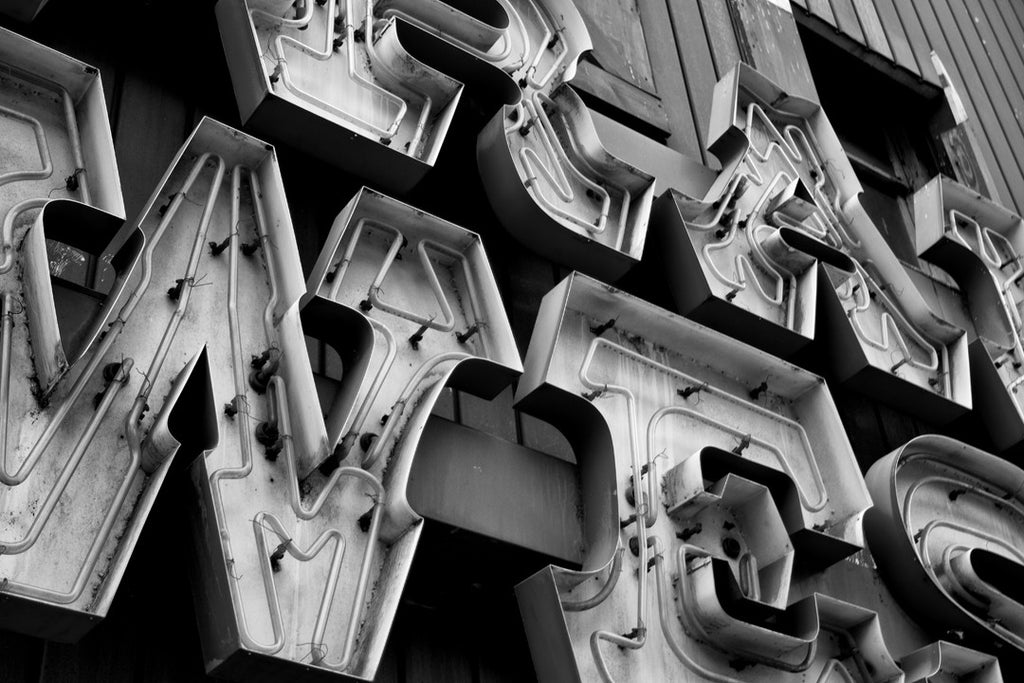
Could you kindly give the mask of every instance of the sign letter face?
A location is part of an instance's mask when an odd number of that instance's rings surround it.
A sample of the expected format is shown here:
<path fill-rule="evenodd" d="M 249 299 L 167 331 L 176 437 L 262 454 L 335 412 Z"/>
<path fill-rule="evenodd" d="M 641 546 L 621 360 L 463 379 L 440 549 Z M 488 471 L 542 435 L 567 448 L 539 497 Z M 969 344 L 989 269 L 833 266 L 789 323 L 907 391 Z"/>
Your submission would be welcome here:
<path fill-rule="evenodd" d="M 555 423 L 558 412 L 591 413 L 589 431 L 610 440 L 610 444 L 579 456 L 588 551 L 581 570 L 550 567 L 522 583 L 517 589 L 538 674 L 542 680 L 689 681 L 760 681 L 784 671 L 816 675 L 856 664 L 844 660 L 842 638 L 857 638 L 881 681 L 900 672 L 884 648 L 874 612 L 820 595 L 794 600 L 794 591 L 807 596 L 806 578 L 860 549 L 860 519 L 870 501 L 832 400 L 822 380 L 770 355 L 575 273 L 544 298 L 517 396 L 518 405 Z"/>
<path fill-rule="evenodd" d="M 971 343 L 971 373 L 976 407 L 986 424 L 997 447 L 1007 449 L 1024 442 L 1024 348 L 1021 341 L 1022 329 L 1020 306 L 1024 299 L 1024 260 L 1024 221 L 1016 215 L 954 181 L 940 176 L 932 180 L 915 194 L 914 200 L 918 250 L 922 257 L 943 268 L 955 277 L 966 297 L 977 336 Z"/>
<path fill-rule="evenodd" d="M 865 524 L 870 547 L 883 576 L 903 605 L 935 632 L 949 631 L 962 634 L 969 642 L 1024 651 L 1024 599 L 1019 592 L 1024 576 L 1024 498 L 1024 471 L 1003 460 L 946 437 L 924 436 L 914 439 L 873 465 L 866 478 L 876 506 L 868 513 Z"/>
<path fill-rule="evenodd" d="M 578 58 L 591 47 L 590 35 L 572 0 L 487 0 L 462 9 L 437 0 L 311 1 L 298 6 L 286 0 L 226 0 L 217 5 L 218 20 L 242 118 L 340 166 L 390 188 L 407 191 L 435 162 L 465 86 L 456 77 L 479 87 L 477 94 L 499 103 L 499 109 L 478 139 L 478 158 L 488 195 L 505 227 L 525 244 L 554 260 L 614 281 L 641 257 L 654 193 L 654 178 L 611 155 L 601 143 L 586 105 L 566 83 L 575 75 Z"/>
<path fill-rule="evenodd" d="M 227 0 L 217 5 L 218 21 L 242 119 L 283 137 L 290 136 L 296 145 L 396 189 L 409 189 L 435 161 L 463 90 L 463 85 L 408 54 L 399 36 L 420 32 L 403 21 L 373 15 L 374 3 L 336 0 L 302 2 L 297 10 L 289 0 Z"/>
<path fill-rule="evenodd" d="M 0 563 L 0 626 L 42 637 L 70 640 L 80 637 L 106 613 L 162 475 L 155 467 L 143 472 L 136 454 L 124 452 L 124 422 L 141 380 L 130 368 L 146 360 L 134 346 L 131 331 L 118 338 L 128 319 L 110 322 L 125 303 L 125 286 L 140 245 L 130 237 L 110 260 L 109 244 L 122 223 L 124 211 L 100 79 L 95 69 L 5 30 L 0 30 L 0 135 L 3 163 L 0 175 L 0 386 Z"/>
<path fill-rule="evenodd" d="M 552 89 L 524 90 L 522 101 L 514 106 L 506 106 L 481 133 L 478 143 L 478 160 L 489 199 L 509 232 L 529 247 L 551 259 L 611 281 L 620 278 L 642 255 L 654 192 L 654 178 L 610 154 L 601 143 L 588 110 L 578 94 L 566 84 Z"/>
<path fill-rule="evenodd" d="M 840 377 L 854 383 L 859 389 L 912 411 L 927 413 L 932 420 L 950 420 L 971 407 L 967 346 L 963 331 L 934 315 L 858 201 L 861 187 L 820 105 L 789 95 L 742 63 L 722 80 L 716 88 L 709 137 L 712 151 L 723 161 L 724 170 L 704 200 L 694 201 L 673 193 L 661 200 L 658 215 L 671 288 L 681 312 L 773 352 L 788 355 L 816 336 L 828 338 Z M 823 325 L 816 321 L 816 313 L 823 313 Z"/>
<path fill-rule="evenodd" d="M 422 529 L 421 519 L 406 501 L 406 484 L 421 433 L 438 395 L 450 382 L 482 395 L 495 395 L 521 372 L 519 357 L 479 236 L 377 193 L 364 189 L 338 216 L 305 292 L 295 278 L 300 269 L 287 221 L 266 221 L 259 249 L 239 252 L 227 222 L 211 242 L 228 238 L 228 275 L 238 280 L 232 295 L 219 301 L 224 313 L 209 313 L 231 345 L 222 344 L 211 368 L 220 432 L 219 445 L 192 467 L 202 512 L 197 517 L 200 574 L 199 612 L 207 662 L 215 674 L 244 681 L 257 674 L 374 677 Z M 322 341 L 338 355 L 343 370 L 321 412 L 306 350 L 307 336 Z M 248 221 L 248 207 L 232 215 Z"/>

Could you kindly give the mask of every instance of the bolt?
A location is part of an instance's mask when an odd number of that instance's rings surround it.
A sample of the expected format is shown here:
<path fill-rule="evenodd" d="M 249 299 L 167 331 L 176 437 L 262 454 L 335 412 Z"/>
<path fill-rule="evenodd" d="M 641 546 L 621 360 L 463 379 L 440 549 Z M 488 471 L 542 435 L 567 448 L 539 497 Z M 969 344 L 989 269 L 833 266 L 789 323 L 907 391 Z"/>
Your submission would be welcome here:
<path fill-rule="evenodd" d="M 223 242 L 218 243 L 214 241 L 209 241 L 208 243 L 210 250 L 211 256 L 217 256 L 223 252 L 227 247 L 230 244 L 231 236 L 228 236 Z"/>
<path fill-rule="evenodd" d="M 272 462 L 276 461 L 278 456 L 283 449 L 284 444 L 283 439 L 279 439 L 279 440 L 270 445 L 266 446 L 264 450 L 264 455 L 267 460 Z"/>
<path fill-rule="evenodd" d="M 692 394 L 698 393 L 708 387 L 708 382 L 704 382 L 699 385 L 695 385 L 681 389 L 678 389 L 676 393 L 680 396 L 685 399 L 689 398 Z"/>
<path fill-rule="evenodd" d="M 271 446 L 277 442 L 280 438 L 280 433 L 277 424 L 269 421 L 261 421 L 257 426 L 255 430 L 255 437 L 258 442 L 265 446 Z"/>
<path fill-rule="evenodd" d="M 79 184 L 78 174 L 82 173 L 85 169 L 78 168 L 69 176 L 65 178 L 65 184 L 67 191 L 72 192 L 79 190 Z"/>
<path fill-rule="evenodd" d="M 281 570 L 280 561 L 284 559 L 288 543 L 287 541 L 279 544 L 275 550 L 272 553 L 269 558 L 272 570 L 275 574 Z"/>
<path fill-rule="evenodd" d="M 768 388 L 767 381 L 765 380 L 759 385 L 753 389 L 749 393 L 751 400 L 757 400 L 761 394 L 765 393 Z"/>
<path fill-rule="evenodd" d="M 471 338 L 479 332 L 480 328 L 480 323 L 474 323 L 465 331 L 456 335 L 456 339 L 460 344 L 464 344 Z"/>
<path fill-rule="evenodd" d="M 120 362 L 112 362 L 105 365 L 102 374 L 104 381 L 110 383 L 116 379 L 122 365 Z"/>
<path fill-rule="evenodd" d="M 364 452 L 368 452 L 378 437 L 377 433 L 367 432 L 360 436 L 359 443 L 360 443 L 360 447 Z"/>
<path fill-rule="evenodd" d="M 371 523 L 373 510 L 371 509 L 365 513 L 359 518 L 357 523 L 359 527 L 364 533 L 368 532 Z"/>
<path fill-rule="evenodd" d="M 279 367 L 281 352 L 275 348 L 270 348 L 259 357 L 259 361 L 253 360 L 253 369 L 249 375 L 249 380 L 250 386 L 259 393 L 264 393 L 272 377 L 277 371 Z"/>
<path fill-rule="evenodd" d="M 609 329 L 613 328 L 615 324 L 617 319 L 613 318 L 602 324 L 596 326 L 592 326 L 590 329 L 593 334 L 599 336 Z"/>
<path fill-rule="evenodd" d="M 185 281 L 184 279 L 175 279 L 175 285 L 167 290 L 167 295 L 171 300 L 175 301 L 179 300 L 182 292 Z"/>
<path fill-rule="evenodd" d="M 412 335 L 409 338 L 410 344 L 414 350 L 418 350 L 420 340 L 422 340 L 425 333 L 429 328 L 430 325 L 424 324 Z"/>

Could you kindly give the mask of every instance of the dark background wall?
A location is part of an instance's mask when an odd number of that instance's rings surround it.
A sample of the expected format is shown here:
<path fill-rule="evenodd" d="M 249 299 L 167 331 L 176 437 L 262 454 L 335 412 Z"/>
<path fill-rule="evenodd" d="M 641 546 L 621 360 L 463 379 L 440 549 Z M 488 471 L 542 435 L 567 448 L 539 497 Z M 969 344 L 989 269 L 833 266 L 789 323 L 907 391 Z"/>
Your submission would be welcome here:
<path fill-rule="evenodd" d="M 139 212 L 181 143 L 204 114 L 240 126 L 210 0 L 123 0 L 109 1 L 53 0 L 31 26 L 0 18 L 0 23 L 101 69 L 129 220 Z M 704 150 L 712 90 L 717 79 L 741 58 L 757 57 L 757 25 L 742 14 L 744 0 L 580 0 L 597 47 L 582 70 L 580 87 L 595 107 L 699 162 L 717 164 Z M 378 681 L 515 681 L 532 679 L 532 669 L 511 587 L 549 560 L 438 524 L 429 524 Z M 950 52 L 946 65 L 965 84 L 995 160 L 1001 196 L 1024 206 L 1023 162 L 1009 150 L 1024 150 L 1020 115 L 1024 11 L 1011 0 L 972 0 L 965 11 L 957 0 L 914 4 L 920 12 L 908 13 L 909 0 L 875 0 L 879 18 L 897 10 L 902 23 L 872 21 L 863 2 L 807 0 L 814 16 L 795 8 L 804 33 L 827 34 L 822 27 L 836 25 L 849 53 L 905 80 L 911 74 L 916 91 L 937 96 L 925 44 Z M 0 633 L 0 681 L 205 681 L 186 568 L 190 545 L 179 516 L 184 497 L 174 482 L 163 491 L 107 620 L 76 646 Z M 422 185 L 402 199 L 482 234 L 520 349 L 524 355 L 541 296 L 568 272 L 519 246 L 499 226 L 484 197 L 475 163 L 475 137 L 491 113 L 469 101 L 458 113 L 438 163 Z M 363 182 L 270 140 L 277 145 L 304 268 L 311 268 L 333 219 Z M 916 434 L 938 430 L 986 448 L 989 443 L 971 417 L 945 428 L 924 423 L 829 383 L 862 468 Z M 450 395 L 438 411 L 468 426 L 568 459 L 573 457 L 555 430 L 531 417 L 515 413 L 508 390 L 491 403 L 463 394 Z M 644 263 L 622 286 L 658 303 L 664 303 L 657 269 Z M 816 88 L 807 69 L 792 76 L 795 86 L 814 97 Z M 824 372 L 819 350 L 813 349 L 799 361 L 814 371 Z M 777 38 L 799 52 L 800 38 L 795 25 Z M 736 24 L 746 22 L 748 40 L 737 40 Z M 981 7 L 988 23 L 967 21 Z M 967 49 L 981 40 L 984 50 Z"/>

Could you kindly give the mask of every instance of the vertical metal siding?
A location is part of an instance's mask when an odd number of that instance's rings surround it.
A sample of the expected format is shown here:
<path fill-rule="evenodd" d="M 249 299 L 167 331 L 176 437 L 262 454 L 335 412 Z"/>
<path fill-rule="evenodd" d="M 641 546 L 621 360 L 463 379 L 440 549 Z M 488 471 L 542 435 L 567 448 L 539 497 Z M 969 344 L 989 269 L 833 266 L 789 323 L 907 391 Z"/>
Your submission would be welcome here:
<path fill-rule="evenodd" d="M 1024 85 L 1020 82 L 1024 71 L 1024 8 L 1013 0 L 934 0 L 926 3 L 907 0 L 832 0 L 828 3 L 808 0 L 797 3 L 814 17 L 833 26 L 845 36 L 893 63 L 936 85 L 937 78 L 928 53 L 935 49 L 962 96 L 995 179 L 1000 201 L 1018 212 L 1024 211 Z"/>

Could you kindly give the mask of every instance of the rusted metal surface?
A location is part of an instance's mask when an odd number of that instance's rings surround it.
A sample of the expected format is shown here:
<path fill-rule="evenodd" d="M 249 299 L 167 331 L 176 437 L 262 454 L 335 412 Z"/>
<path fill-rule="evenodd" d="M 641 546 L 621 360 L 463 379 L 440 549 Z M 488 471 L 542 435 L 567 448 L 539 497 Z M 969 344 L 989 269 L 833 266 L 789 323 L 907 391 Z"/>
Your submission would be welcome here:
<path fill-rule="evenodd" d="M 610 154 L 601 143 L 586 105 L 568 84 L 524 92 L 522 102 L 507 107 L 486 126 L 478 141 L 478 157 L 488 196 L 507 229 L 526 245 L 553 260 L 612 281 L 622 276 L 642 255 L 654 192 L 654 177 Z"/>
<path fill-rule="evenodd" d="M 579 56 L 592 47 L 586 27 L 572 0 L 500 0 L 475 6 L 473 14 L 439 1 L 378 0 L 289 3 L 270 1 L 247 5 L 241 0 L 222 0 L 217 12 L 242 118 L 388 188 L 406 190 L 417 182 L 435 162 L 464 86 L 451 75 L 476 82 L 503 79 L 505 83 L 492 87 L 506 103 L 480 134 L 478 157 L 488 194 L 506 228 L 532 248 L 556 260 L 609 279 L 617 279 L 641 257 L 654 188 L 653 177 L 609 153 L 601 143 L 585 104 L 566 83 L 574 76 Z M 404 47 L 401 35 L 416 49 Z"/>
<path fill-rule="evenodd" d="M 159 487 L 163 472 L 140 472 L 138 458 L 108 458 L 123 435 L 121 425 L 139 379 L 129 374 L 133 363 L 145 360 L 132 348 L 140 327 L 127 322 L 136 296 L 129 277 L 142 247 L 134 235 L 123 241 L 114 240 L 124 213 L 102 87 L 96 69 L 9 32 L 0 29 L 0 145 L 3 149 L 4 171 L 0 176 L 0 212 L 3 222 L 0 264 L 0 432 L 2 497 L 0 501 L 0 595 L 6 604 L 0 614 L 0 625 L 34 635 L 75 640 L 106 614 L 155 492 Z M 83 288 L 61 276 L 86 262 L 93 272 Z"/>
<path fill-rule="evenodd" d="M 405 190 L 415 184 L 435 161 L 463 90 L 463 85 L 409 54 L 400 40 L 402 20 L 375 17 L 373 1 L 346 0 L 307 1 L 297 4 L 275 0 L 224 0 L 217 5 L 218 20 L 242 120 L 250 121 L 265 131 L 387 187 Z"/>
<path fill-rule="evenodd" d="M 1024 386 L 1024 348 L 1020 339 L 1024 328 L 1019 311 L 1024 298 L 1021 281 L 1024 276 L 1024 223 L 1020 217 L 969 188 L 942 176 L 932 180 L 914 194 L 914 202 L 917 250 L 923 258 L 936 264 L 955 277 L 965 295 L 976 335 L 971 344 L 971 370 L 976 409 L 983 419 L 997 447 L 1007 449 L 1024 442 L 1024 395 L 1017 396 Z"/>
<path fill-rule="evenodd" d="M 871 500 L 823 381 L 765 352 L 793 350 L 814 337 L 833 344 L 841 375 L 891 401 L 944 420 L 974 404 L 1001 445 L 1014 446 L 1023 420 L 1018 404 L 1020 219 L 950 181 L 936 180 L 917 194 L 918 248 L 957 277 L 970 305 L 973 373 L 968 383 L 964 334 L 931 315 L 931 302 L 959 303 L 960 291 L 899 267 L 865 218 L 822 113 L 748 73 L 731 76 L 717 144 L 727 165 L 712 193 L 665 200 L 675 246 L 699 275 L 686 283 L 722 312 L 708 322 L 762 344 L 758 350 L 577 274 L 551 292 L 540 313 L 516 405 L 560 428 L 578 463 L 550 459 L 458 425 L 440 433 L 430 411 L 447 386 L 492 397 L 523 371 L 479 236 L 369 189 L 360 192 L 337 218 L 309 281 L 304 283 L 275 151 L 260 141 L 204 119 L 173 162 L 137 223 L 126 227 L 96 71 L 6 33 L 0 35 L 0 211 L 10 220 L 0 243 L 0 443 L 0 626 L 52 638 L 74 640 L 105 614 L 172 461 L 193 455 L 195 592 L 205 659 L 212 674 L 239 680 L 371 680 L 377 672 L 426 517 L 563 560 L 520 585 L 521 607 L 540 679 L 642 681 L 1001 681 L 1000 662 L 1016 667 L 1023 636 L 1020 496 L 1024 474 L 1006 462 L 940 436 L 916 439 L 876 466 L 868 480 L 878 508 L 868 511 L 870 549 L 861 550 L 861 519 Z M 399 24 L 448 46 L 523 96 L 498 115 L 489 187 L 511 187 L 494 205 L 508 228 L 549 256 L 613 278 L 639 256 L 654 179 L 605 154 L 587 113 L 566 84 L 584 42 L 567 1 L 511 0 L 482 4 L 380 0 L 374 7 L 381 50 Z M 242 8 L 282 18 L 310 14 L 310 26 L 283 31 L 296 40 L 329 40 L 313 23 L 332 3 L 253 0 Z M 724 262 L 708 259 L 694 224 L 706 218 L 727 229 Z M 285 39 L 283 51 L 249 55 L 282 79 L 281 53 L 296 63 L 312 56 Z M 330 378 L 314 377 L 307 349 L 321 343 L 337 355 Z M 778 301 L 767 294 L 764 263 L 794 276 Z M 376 152 L 383 167 L 404 153 L 342 126 Z M 742 229 L 721 219 L 738 207 L 758 218 Z M 343 21 L 333 34 L 363 46 L 357 25 Z M 917 283 L 944 290 L 922 308 Z M 734 292 L 713 272 L 733 268 Z M 608 193 L 585 187 L 571 166 Z M 424 673 L 406 663 L 404 678 Z"/>
<path fill-rule="evenodd" d="M 242 118 L 320 157 L 391 189 L 406 190 L 418 182 L 436 160 L 465 86 L 444 69 L 455 69 L 460 77 L 487 81 L 499 76 L 507 82 L 496 89 L 515 100 L 516 80 L 526 87 L 558 82 L 571 75 L 580 52 L 590 46 L 584 26 L 570 0 L 501 0 L 484 3 L 471 14 L 436 0 L 409 2 L 405 0 L 336 0 L 300 2 L 226 0 L 218 4 L 217 16 Z M 572 31 L 566 31 L 566 20 L 576 20 Z"/>
<path fill-rule="evenodd" d="M 912 440 L 873 465 L 866 477 L 875 505 L 866 518 L 865 527 L 870 547 L 882 573 L 900 601 L 917 619 L 930 623 L 935 631 L 946 630 L 988 650 L 1017 656 L 1024 647 L 1024 625 L 1020 591 L 1024 560 L 1020 550 L 1024 531 L 1023 499 L 1024 471 L 1003 460 L 953 439 L 929 434 Z"/>
<path fill-rule="evenodd" d="M 536 18 L 522 24 L 525 42 L 547 46 L 547 54 L 521 76 L 513 72 L 521 91 L 518 101 L 507 105 L 493 117 L 478 137 L 477 159 L 490 202 L 508 231 L 529 247 L 555 261 L 614 282 L 633 266 L 642 255 L 654 190 L 654 177 L 610 153 L 600 140 L 589 110 L 574 90 L 566 84 L 573 78 L 579 57 L 593 45 L 578 9 L 564 0 L 548 0 L 544 2 L 519 2 L 519 16 Z"/>
<path fill-rule="evenodd" d="M 766 680 L 799 680 L 805 671 L 823 671 L 838 654 L 832 632 L 854 629 L 857 639 L 877 642 L 879 673 L 898 671 L 876 632 L 852 626 L 876 618 L 873 612 L 820 595 L 791 601 L 793 593 L 808 595 L 808 577 L 853 553 L 861 546 L 860 518 L 870 502 L 834 405 L 821 379 L 756 349 L 577 274 L 562 282 L 543 302 L 516 399 L 522 409 L 549 415 L 582 403 L 576 410 L 589 413 L 598 444 L 580 462 L 586 553 L 581 572 L 551 567 L 521 584 L 518 592 L 539 677 L 543 680 Z"/>
<path fill-rule="evenodd" d="M 208 667 L 215 674 L 241 680 L 264 680 L 277 676 L 317 679 L 338 675 L 373 680 L 418 541 L 422 520 L 405 498 L 414 455 L 434 403 L 447 383 L 493 396 L 522 370 L 517 351 L 478 236 L 368 189 L 353 199 L 336 221 L 306 288 L 297 279 L 300 269 L 286 212 L 260 215 L 260 203 L 254 200 L 259 234 L 251 237 L 260 245 L 251 257 L 238 255 L 240 237 L 231 237 L 230 226 L 251 224 L 248 208 L 240 213 L 236 203 L 230 220 L 211 238 L 228 240 L 231 296 L 217 323 L 228 329 L 210 332 L 211 351 L 222 360 L 210 364 L 216 405 L 224 404 L 219 446 L 193 466 L 201 513 L 196 519 L 201 551 L 198 579 L 203 587 L 198 606 Z M 322 340 L 338 352 L 345 370 L 333 402 L 321 413 L 305 346 L 305 335 Z M 252 194 L 265 200 L 275 188 L 264 184 Z M 213 348 L 211 340 L 231 338 Z"/>
<path fill-rule="evenodd" d="M 791 353 L 812 338 L 828 339 L 836 374 L 870 395 L 941 422 L 963 414 L 972 404 L 965 332 L 932 311 L 859 202 L 861 186 L 825 114 L 817 104 L 788 94 L 742 63 L 720 81 L 715 92 L 710 133 L 711 151 L 723 161 L 724 170 L 705 198 L 694 200 L 678 196 L 664 199 L 660 214 L 669 282 L 680 309 L 735 336 L 778 353 Z"/>

